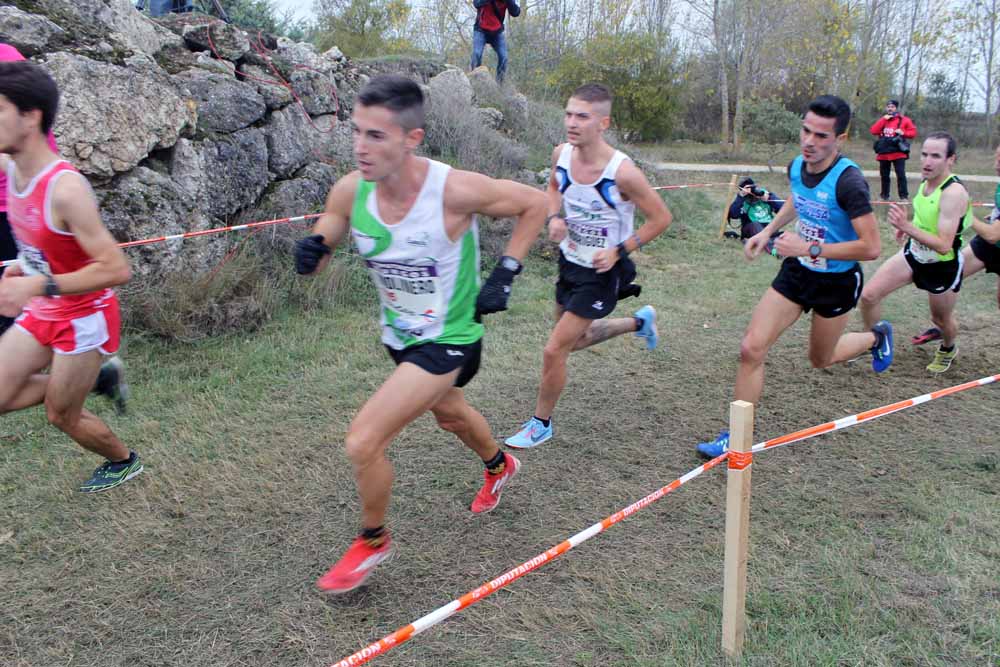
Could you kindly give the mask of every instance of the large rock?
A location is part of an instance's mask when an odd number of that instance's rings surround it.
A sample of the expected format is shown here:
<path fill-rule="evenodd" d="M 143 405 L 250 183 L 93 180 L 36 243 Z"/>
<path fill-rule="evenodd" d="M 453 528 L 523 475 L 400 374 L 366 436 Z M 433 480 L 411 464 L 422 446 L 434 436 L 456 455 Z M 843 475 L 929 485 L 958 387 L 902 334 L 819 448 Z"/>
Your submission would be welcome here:
<path fill-rule="evenodd" d="M 205 22 L 186 25 L 182 31 L 182 36 L 189 46 L 199 51 L 208 50 L 217 58 L 235 61 L 244 56 L 250 49 L 249 41 L 244 33 L 236 26 L 217 20 Z"/>
<path fill-rule="evenodd" d="M 255 86 L 269 110 L 279 109 L 288 105 L 294 100 L 290 90 L 277 79 L 273 73 L 255 65 L 243 65 L 240 69 L 239 79 L 251 85 Z"/>
<path fill-rule="evenodd" d="M 473 102 L 479 107 L 490 106 L 495 107 L 498 100 L 502 97 L 502 92 L 493 75 L 487 67 L 481 65 L 468 74 L 468 78 L 473 91 Z"/>
<path fill-rule="evenodd" d="M 189 196 L 188 192 L 168 177 L 146 167 L 139 167 L 114 182 L 112 187 L 97 190 L 104 222 L 118 241 L 130 241 L 207 229 L 218 225 L 200 209 L 198 201 Z M 175 271 L 197 271 L 218 260 L 225 248 L 218 237 L 206 237 L 193 241 L 171 241 L 139 246 L 128 251 L 134 275 L 145 278 L 146 284 L 153 284 L 151 280 Z"/>
<path fill-rule="evenodd" d="M 286 178 L 308 162 L 313 154 L 317 133 L 311 124 L 311 119 L 303 113 L 301 107 L 294 105 L 272 113 L 269 124 L 264 128 L 267 139 L 268 155 L 268 169 L 279 178 Z"/>
<path fill-rule="evenodd" d="M 198 130 L 205 132 L 233 132 L 251 125 L 264 117 L 267 108 L 263 99 L 254 87 L 246 83 L 236 80 L 233 76 L 199 69 L 191 69 L 174 76 L 174 80 L 187 91 L 196 102 L 198 111 Z"/>
<path fill-rule="evenodd" d="M 24 56 L 28 57 L 53 51 L 60 48 L 68 42 L 69 37 L 67 32 L 44 16 L 27 13 L 15 7 L 7 6 L 0 6 L 0 42 L 8 43 L 18 49 Z"/>
<path fill-rule="evenodd" d="M 170 147 L 176 142 L 183 129 L 198 122 L 195 110 L 180 93 L 169 76 L 146 59 L 137 67 L 121 67 L 66 53 L 55 53 L 44 64 L 59 86 L 61 93 L 61 108 L 55 128 L 56 135 L 64 153 L 86 174 L 102 179 L 133 168 L 153 150 Z"/>
<path fill-rule="evenodd" d="M 306 214 L 321 210 L 331 187 L 341 173 L 337 168 L 326 164 L 316 162 L 308 165 L 295 174 L 294 178 L 272 184 L 254 210 L 254 215 L 260 219 L 272 219 Z"/>
<path fill-rule="evenodd" d="M 268 161 L 266 139 L 262 129 L 248 128 L 216 139 L 180 146 L 175 153 L 170 175 L 188 192 L 200 199 L 202 207 L 209 215 L 221 218 L 252 205 L 268 185 L 269 179 L 267 167 Z"/>
<path fill-rule="evenodd" d="M 320 130 L 321 134 L 316 146 L 316 151 L 322 161 L 335 166 L 339 174 L 345 174 L 354 168 L 354 134 L 351 130 L 351 124 L 331 115 L 313 119 L 313 121 Z"/>
<path fill-rule="evenodd" d="M 45 16 L 69 34 L 78 49 L 86 50 L 93 56 L 101 55 L 109 61 L 120 62 L 132 53 L 143 53 L 153 56 L 164 47 L 180 42 L 179 38 L 160 26 L 148 20 L 135 9 L 133 0 L 27 0 L 18 4 L 34 13 Z"/>
<path fill-rule="evenodd" d="M 472 107 L 473 95 L 473 90 L 467 76 L 459 69 L 447 69 L 429 80 L 428 84 L 432 105 L 442 104 L 461 109 L 468 109 Z"/>
<path fill-rule="evenodd" d="M 292 89 L 306 110 L 311 115 L 318 115 L 334 113 L 338 110 L 339 102 L 339 95 L 333 75 L 306 69 L 295 69 L 288 78 Z"/>

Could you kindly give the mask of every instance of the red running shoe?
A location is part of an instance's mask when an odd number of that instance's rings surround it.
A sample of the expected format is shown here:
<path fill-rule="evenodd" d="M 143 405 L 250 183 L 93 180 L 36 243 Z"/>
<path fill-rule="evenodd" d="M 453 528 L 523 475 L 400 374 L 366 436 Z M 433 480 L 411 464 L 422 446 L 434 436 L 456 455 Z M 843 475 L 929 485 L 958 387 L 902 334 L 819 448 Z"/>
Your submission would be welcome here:
<path fill-rule="evenodd" d="M 936 340 L 940 340 L 942 336 L 941 331 L 935 327 L 931 327 L 922 333 L 911 338 L 911 344 L 917 346 L 925 344 Z"/>
<path fill-rule="evenodd" d="M 376 548 L 371 547 L 362 537 L 357 537 L 339 561 L 324 575 L 317 582 L 317 587 L 322 591 L 335 594 L 350 591 L 362 585 L 377 565 L 389 557 L 391 553 L 391 539 L 387 533 L 383 544 Z"/>
<path fill-rule="evenodd" d="M 498 475 L 490 474 L 488 470 L 484 471 L 484 484 L 472 502 L 471 509 L 472 513 L 485 513 L 491 511 L 498 505 L 504 488 L 517 473 L 521 465 L 518 459 L 509 453 L 505 453 L 505 467 L 504 472 Z"/>

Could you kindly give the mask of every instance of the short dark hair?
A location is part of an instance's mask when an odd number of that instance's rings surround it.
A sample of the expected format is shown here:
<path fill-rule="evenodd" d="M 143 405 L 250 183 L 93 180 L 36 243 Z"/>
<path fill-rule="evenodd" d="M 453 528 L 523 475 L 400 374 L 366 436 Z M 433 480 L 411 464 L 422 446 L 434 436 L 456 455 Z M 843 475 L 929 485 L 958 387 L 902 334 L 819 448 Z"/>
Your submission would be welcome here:
<path fill-rule="evenodd" d="M 924 143 L 928 140 L 935 139 L 945 140 L 947 145 L 947 152 L 946 157 L 951 157 L 957 154 L 957 142 L 951 134 L 945 131 L 935 131 L 925 136 Z"/>
<path fill-rule="evenodd" d="M 814 99 L 808 106 L 807 111 L 811 112 L 822 117 L 835 119 L 835 134 L 840 135 L 847 131 L 851 117 L 851 111 L 850 107 L 845 100 L 837 96 L 831 95 L 823 95 Z"/>
<path fill-rule="evenodd" d="M 59 93 L 57 85 L 50 75 L 40 66 L 30 61 L 15 61 L 13 62 L 0 62 L 0 94 L 7 98 L 22 114 L 36 109 L 42 112 L 40 131 L 46 135 L 53 126 L 59 102 Z"/>
<path fill-rule="evenodd" d="M 399 75 L 388 74 L 374 77 L 362 88 L 356 99 L 365 107 L 380 106 L 393 112 L 399 125 L 406 131 L 424 127 L 425 118 L 424 109 L 424 95 L 419 85 L 409 78 Z"/>
<path fill-rule="evenodd" d="M 573 91 L 571 97 L 592 104 L 605 102 L 610 106 L 612 102 L 612 93 L 608 87 L 599 83 L 589 83 L 580 86 Z"/>

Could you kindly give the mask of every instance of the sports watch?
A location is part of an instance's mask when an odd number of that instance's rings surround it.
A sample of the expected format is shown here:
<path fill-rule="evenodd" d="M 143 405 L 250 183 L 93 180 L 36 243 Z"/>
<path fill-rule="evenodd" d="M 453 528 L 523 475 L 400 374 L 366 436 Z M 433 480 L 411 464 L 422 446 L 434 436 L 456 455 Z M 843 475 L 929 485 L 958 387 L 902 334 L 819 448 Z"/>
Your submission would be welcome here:
<path fill-rule="evenodd" d="M 820 255 L 822 251 L 822 247 L 820 243 L 814 242 L 809 246 L 808 251 L 809 257 L 812 259 L 817 259 Z"/>

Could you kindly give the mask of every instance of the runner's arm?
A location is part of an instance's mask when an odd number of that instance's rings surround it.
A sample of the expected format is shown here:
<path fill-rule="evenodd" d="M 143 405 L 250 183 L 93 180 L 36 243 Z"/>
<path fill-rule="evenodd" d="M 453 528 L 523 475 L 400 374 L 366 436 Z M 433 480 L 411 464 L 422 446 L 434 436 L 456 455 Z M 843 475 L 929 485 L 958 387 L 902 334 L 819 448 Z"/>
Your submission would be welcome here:
<path fill-rule="evenodd" d="M 913 239 L 941 254 L 945 254 L 951 251 L 961 220 L 968 208 L 968 195 L 964 187 L 956 183 L 946 188 L 941 195 L 938 222 L 938 231 L 937 235 L 918 229 L 913 223 L 908 216 L 904 216 L 900 225 L 893 223 L 894 227 L 901 230 Z"/>
<path fill-rule="evenodd" d="M 765 233 L 768 238 L 777 232 L 785 226 L 796 219 L 797 213 L 791 196 L 789 196 L 770 222 L 759 234 L 764 235 Z"/>
<path fill-rule="evenodd" d="M 131 276 L 130 266 L 124 253 L 102 222 L 95 198 L 89 185 L 82 175 L 70 173 L 59 177 L 54 186 L 52 197 L 53 212 L 57 220 L 65 224 L 67 231 L 71 232 L 92 262 L 79 270 L 52 276 L 60 294 L 80 294 L 127 283 Z M 38 281 L 37 295 L 44 295 L 47 279 L 43 276 L 33 276 L 27 279 Z"/>
<path fill-rule="evenodd" d="M 992 223 L 983 221 L 977 218 L 973 218 L 972 227 L 975 232 L 985 240 L 991 243 L 996 243 L 1000 242 L 1000 222 L 994 222 Z"/>
<path fill-rule="evenodd" d="M 632 161 L 623 161 L 615 176 L 619 191 L 639 208 L 645 216 L 645 224 L 637 230 L 633 236 L 624 241 L 626 251 L 631 252 L 637 250 L 639 246 L 647 244 L 664 232 L 672 222 L 672 215 L 662 198 L 652 188 L 642 171 Z"/>
<path fill-rule="evenodd" d="M 566 235 L 568 230 L 565 220 L 561 215 L 563 203 L 563 198 L 559 188 L 559 183 L 556 176 L 559 156 L 564 145 L 560 144 L 553 151 L 551 159 L 552 165 L 545 194 L 548 203 L 546 219 L 548 223 L 549 240 L 559 243 Z"/>
<path fill-rule="evenodd" d="M 338 180 L 331 189 L 326 200 L 324 212 L 318 219 L 311 231 L 311 236 L 322 235 L 322 244 L 332 252 L 343 240 L 350 226 L 350 216 L 356 189 L 360 178 L 360 173 L 355 171 Z M 322 271 L 330 261 L 331 253 L 327 252 L 319 261 L 315 269 L 305 275 L 313 274 Z M 301 244 L 308 239 L 304 239 L 299 242 Z"/>
<path fill-rule="evenodd" d="M 448 210 L 463 215 L 480 214 L 496 218 L 517 218 L 514 228 L 503 254 L 522 262 L 544 226 L 548 204 L 546 196 L 539 190 L 513 181 L 493 179 L 477 173 L 455 170 L 449 178 L 446 186 Z"/>

